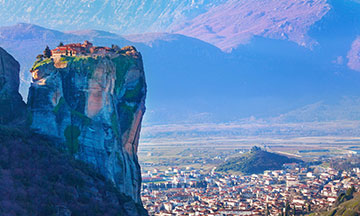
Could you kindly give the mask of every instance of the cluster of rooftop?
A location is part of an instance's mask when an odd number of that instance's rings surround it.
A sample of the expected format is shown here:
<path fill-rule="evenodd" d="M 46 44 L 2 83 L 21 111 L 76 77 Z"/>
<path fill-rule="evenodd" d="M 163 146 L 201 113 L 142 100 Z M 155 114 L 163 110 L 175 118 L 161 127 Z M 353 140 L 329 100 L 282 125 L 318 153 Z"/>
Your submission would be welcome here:
<path fill-rule="evenodd" d="M 94 45 L 90 42 L 86 40 L 83 44 L 79 43 L 75 43 L 63 45 L 61 45 L 52 50 L 51 49 L 51 53 L 52 57 L 71 56 L 88 55 L 92 54 L 99 55 L 105 54 L 112 50 L 112 49 L 108 47 L 92 46 Z"/>
<path fill-rule="evenodd" d="M 190 215 L 194 216 L 201 215 L 213 216 L 234 215 L 290 215 L 294 214 L 299 215 L 304 214 L 308 214 L 314 211 L 326 210 L 332 207 L 335 203 L 339 194 L 354 186 L 358 191 L 360 188 L 360 169 L 358 168 L 348 171 L 341 171 L 330 168 L 315 167 L 315 171 L 311 171 L 307 168 L 294 164 L 287 164 L 285 170 L 267 171 L 262 174 L 249 176 L 224 174 L 212 172 L 202 174 L 201 170 L 191 169 L 177 169 L 171 168 L 165 172 L 156 170 L 143 174 L 144 181 L 142 194 L 142 198 L 144 205 L 148 210 L 151 215 L 164 216 Z"/>

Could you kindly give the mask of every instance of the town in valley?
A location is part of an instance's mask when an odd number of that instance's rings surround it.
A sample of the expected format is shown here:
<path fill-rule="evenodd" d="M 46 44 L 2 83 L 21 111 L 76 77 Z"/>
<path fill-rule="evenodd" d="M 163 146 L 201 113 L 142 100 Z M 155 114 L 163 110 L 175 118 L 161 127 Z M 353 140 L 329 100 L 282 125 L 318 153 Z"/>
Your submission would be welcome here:
<path fill-rule="evenodd" d="M 154 169 L 149 169 L 143 172 L 142 200 L 150 215 L 168 216 L 177 215 L 206 215 L 211 216 L 222 215 L 305 215 L 313 212 L 330 210 L 337 202 L 339 195 L 352 190 L 356 191 L 360 190 L 360 167 L 341 170 L 325 166 L 325 162 L 315 165 L 285 164 L 283 170 L 266 171 L 262 174 L 242 175 L 237 175 L 216 172 L 215 168 L 209 171 L 189 167 L 183 168 L 170 167 L 164 170 Z M 352 156 L 348 156 L 345 160 L 352 160 Z"/>

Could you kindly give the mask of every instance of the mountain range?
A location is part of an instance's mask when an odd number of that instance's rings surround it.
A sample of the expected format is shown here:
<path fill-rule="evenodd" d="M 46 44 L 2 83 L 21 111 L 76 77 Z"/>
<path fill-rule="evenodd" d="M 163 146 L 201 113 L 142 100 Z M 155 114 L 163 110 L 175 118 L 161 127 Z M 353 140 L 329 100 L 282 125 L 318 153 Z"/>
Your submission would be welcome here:
<path fill-rule="evenodd" d="M 251 37 L 255 35 L 276 39 L 282 39 L 295 42 L 302 46 L 311 47 L 317 43 L 317 42 L 307 34 L 310 27 L 325 16 L 330 11 L 330 6 L 326 0 L 305 1 L 301 0 L 287 1 L 275 1 L 271 0 L 257 1 L 258 0 L 242 1 L 230 0 L 225 3 L 215 7 L 178 27 L 178 32 L 186 35 L 195 37 L 216 45 L 225 50 L 235 48 L 241 44 L 248 42 Z"/>
<path fill-rule="evenodd" d="M 149 90 L 147 103 L 148 111 L 145 118 L 145 124 L 185 122 L 223 122 L 251 116 L 264 118 L 283 115 L 311 104 L 323 103 L 329 105 L 341 102 L 342 98 L 357 98 L 360 94 L 358 86 L 360 79 L 359 43 L 360 29 L 360 5 L 358 1 L 347 0 L 337 1 L 311 0 L 290 2 L 286 1 L 180 1 L 163 1 L 162 5 L 144 1 L 133 1 L 121 4 L 117 1 L 82 1 L 77 8 L 79 13 L 89 15 L 85 21 L 71 16 L 73 1 L 68 1 L 68 6 L 49 7 L 57 4 L 51 1 L 38 3 L 35 11 L 24 13 L 34 1 L 21 5 L 16 0 L 11 8 L 8 1 L 4 0 L 0 2 L 0 11 L 10 15 L 0 17 L 1 24 L 8 24 L 27 21 L 45 26 L 23 23 L 0 27 L 0 45 L 9 51 L 21 64 L 21 93 L 26 101 L 27 87 L 31 78 L 28 72 L 37 55 L 48 45 L 53 49 L 61 41 L 65 43 L 89 40 L 97 44 L 109 46 L 116 43 L 120 46 L 135 45 L 143 55 Z M 108 11 L 118 11 L 120 16 L 105 19 Z M 136 14 L 131 21 L 119 12 L 131 14 Z M 93 17 L 103 17 L 104 22 L 92 22 Z M 118 22 L 115 27 L 111 27 L 111 21 Z M 152 15 L 146 12 L 145 7 L 152 11 Z M 47 11 L 48 16 L 43 16 L 43 11 Z M 216 22 L 218 18 L 227 22 Z M 100 30 L 80 30 L 78 29 L 102 29 Z M 53 30 L 46 27 L 56 28 L 61 31 Z M 47 17 L 41 20 L 35 17 Z M 354 109 L 349 113 L 358 113 Z M 90 11 L 96 6 L 98 10 Z M 123 8 L 134 8 L 127 11 Z M 61 16 L 59 11 L 65 11 Z"/>
<path fill-rule="evenodd" d="M 319 41 L 308 32 L 318 23 L 331 19 L 334 25 L 336 20 L 341 21 L 345 18 L 355 18 L 359 2 L 355 0 L 343 0 L 339 1 L 329 0 L 296 0 L 292 1 L 280 0 L 266 0 L 262 1 L 254 0 L 245 1 L 229 0 L 187 0 L 183 1 L 177 0 L 152 1 L 146 0 L 123 1 L 111 0 L 104 1 L 92 0 L 84 0 L 80 1 L 68 0 L 61 2 L 53 0 L 46 1 L 32 0 L 24 2 L 17 0 L 13 1 L 4 0 L 0 2 L 0 13 L 4 16 L 0 17 L 0 23 L 11 25 L 20 22 L 31 23 L 50 28 L 66 31 L 77 29 L 98 29 L 123 35 L 128 34 L 139 34 L 155 32 L 163 32 L 178 33 L 206 41 L 224 50 L 231 50 L 247 42 L 254 36 L 260 36 L 268 38 L 292 41 L 302 46 L 310 48 L 319 44 Z M 341 22 L 343 28 L 348 26 Z"/>
<path fill-rule="evenodd" d="M 2 16 L 0 19 L 0 23 L 15 24 L 18 22 L 24 22 L 38 24 L 50 28 L 58 29 L 63 31 L 77 29 L 99 29 L 123 34 L 151 32 L 162 32 L 170 30 L 171 26 L 175 24 L 195 17 L 226 1 L 224 0 L 138 0 L 130 1 L 108 0 L 103 1 L 99 0 L 66 0 L 60 2 L 56 0 L 43 1 L 39 0 L 22 1 L 18 0 L 12 1 L 0 0 L 0 12 Z"/>

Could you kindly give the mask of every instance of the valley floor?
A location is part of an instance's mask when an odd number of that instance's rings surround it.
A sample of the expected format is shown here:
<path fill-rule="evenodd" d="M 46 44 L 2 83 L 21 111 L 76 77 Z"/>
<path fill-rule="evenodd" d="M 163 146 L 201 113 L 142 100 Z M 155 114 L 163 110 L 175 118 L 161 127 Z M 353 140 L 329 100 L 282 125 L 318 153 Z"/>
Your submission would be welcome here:
<path fill-rule="evenodd" d="M 357 154 L 360 153 L 360 137 L 356 135 L 359 127 L 359 121 L 279 124 L 234 124 L 145 126 L 139 150 L 139 159 L 143 172 L 143 201 L 148 211 L 153 215 L 191 215 L 196 213 L 202 215 L 263 215 L 267 212 L 271 215 L 277 215 L 283 211 L 287 203 L 300 214 L 326 210 L 335 205 L 338 194 L 355 184 L 359 190 L 360 173 L 359 166 L 349 166 L 351 160 L 359 161 Z M 240 173 L 218 173 L 213 169 L 230 158 L 239 156 L 249 151 L 254 146 L 258 146 L 269 151 L 300 159 L 306 161 L 305 165 L 290 165 L 283 171 L 270 171 L 263 174 L 247 176 Z"/>

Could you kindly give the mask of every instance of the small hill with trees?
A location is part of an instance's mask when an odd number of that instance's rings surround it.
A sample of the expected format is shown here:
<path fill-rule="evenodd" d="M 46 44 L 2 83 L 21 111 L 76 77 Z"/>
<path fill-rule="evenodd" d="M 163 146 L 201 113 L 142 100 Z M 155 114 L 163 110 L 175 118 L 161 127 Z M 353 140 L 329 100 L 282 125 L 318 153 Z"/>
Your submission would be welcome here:
<path fill-rule="evenodd" d="M 255 174 L 264 172 L 266 170 L 278 170 L 282 169 L 283 165 L 287 163 L 299 163 L 303 161 L 296 159 L 287 157 L 279 154 L 273 153 L 263 150 L 259 147 L 254 146 L 250 152 L 245 154 L 240 157 L 231 158 L 217 168 L 216 171 L 223 172 L 233 171 L 237 172 L 241 172 L 245 174 Z"/>

